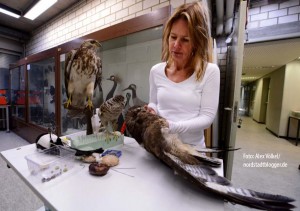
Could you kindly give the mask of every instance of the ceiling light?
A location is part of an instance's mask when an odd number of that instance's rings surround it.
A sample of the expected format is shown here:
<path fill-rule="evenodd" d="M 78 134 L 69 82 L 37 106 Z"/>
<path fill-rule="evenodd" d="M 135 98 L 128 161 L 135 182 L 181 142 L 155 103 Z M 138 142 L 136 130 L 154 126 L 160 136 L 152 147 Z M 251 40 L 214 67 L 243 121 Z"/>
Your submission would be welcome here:
<path fill-rule="evenodd" d="M 41 0 L 37 2 L 24 16 L 26 18 L 33 20 L 49 8 L 58 1 L 56 0 Z"/>
<path fill-rule="evenodd" d="M 0 12 L 5 14 L 8 15 L 9 15 L 16 18 L 20 18 L 21 14 L 21 12 L 12 8 L 9 7 L 5 5 L 0 3 Z"/>

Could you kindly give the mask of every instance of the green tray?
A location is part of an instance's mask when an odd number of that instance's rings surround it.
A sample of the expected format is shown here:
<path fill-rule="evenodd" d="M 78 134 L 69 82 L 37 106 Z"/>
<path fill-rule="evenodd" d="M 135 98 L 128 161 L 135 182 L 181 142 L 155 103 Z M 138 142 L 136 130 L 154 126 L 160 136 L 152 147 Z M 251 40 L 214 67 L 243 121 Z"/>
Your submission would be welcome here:
<path fill-rule="evenodd" d="M 71 147 L 82 151 L 88 151 L 95 150 L 101 148 L 106 149 L 120 145 L 124 145 L 124 135 L 117 131 L 113 133 L 115 134 L 108 134 L 104 132 L 96 133 L 98 134 L 84 135 L 77 134 L 72 135 L 68 135 L 67 138 L 71 140 Z"/>

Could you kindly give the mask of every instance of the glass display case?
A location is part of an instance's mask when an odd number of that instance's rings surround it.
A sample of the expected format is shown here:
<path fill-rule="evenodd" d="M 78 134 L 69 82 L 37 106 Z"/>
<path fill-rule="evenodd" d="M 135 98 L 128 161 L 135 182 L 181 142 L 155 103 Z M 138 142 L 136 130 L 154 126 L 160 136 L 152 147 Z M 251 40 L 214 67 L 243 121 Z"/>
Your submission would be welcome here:
<path fill-rule="evenodd" d="M 10 80 L 11 88 L 11 106 L 12 116 L 25 120 L 25 72 L 25 66 L 23 65 L 10 70 L 11 71 L 11 76 Z"/>
<path fill-rule="evenodd" d="M 28 101 L 29 107 L 28 112 L 29 122 L 45 128 L 51 127 L 55 127 L 56 123 L 55 122 L 55 67 L 55 61 L 54 56 L 50 58 L 46 59 L 33 63 L 27 64 L 28 78 Z"/>
<path fill-rule="evenodd" d="M 106 100 L 116 95 L 120 94 L 124 96 L 127 101 L 124 112 L 131 106 L 139 104 L 145 104 L 148 102 L 149 94 L 149 71 L 153 65 L 161 61 L 161 51 L 162 47 L 161 40 L 163 27 L 160 26 L 112 39 L 102 42 L 102 47 L 98 54 L 102 61 L 102 78 L 101 87 L 96 87 L 93 100 L 94 112 Z M 81 113 L 75 116 L 70 114 L 70 111 L 61 106 L 61 128 L 62 136 L 86 129 L 86 121 L 85 116 Z M 61 96 L 62 104 L 67 101 L 66 89 L 64 79 L 65 61 L 68 53 L 60 55 L 60 60 Z"/>
<path fill-rule="evenodd" d="M 60 78 L 61 84 L 60 83 L 61 94 L 61 98 L 60 98 L 62 102 L 60 103 L 61 111 L 61 131 L 62 135 L 72 134 L 72 133 L 84 130 L 86 130 L 86 122 L 85 115 L 81 112 L 75 115 L 76 112 L 70 111 L 69 110 L 64 108 L 64 104 L 67 100 L 67 88 L 65 84 L 65 62 L 66 58 L 68 55 L 68 53 L 64 54 L 60 54 Z"/>
<path fill-rule="evenodd" d="M 93 111 L 95 116 L 96 110 L 105 100 L 118 94 L 122 94 L 127 101 L 125 111 L 131 106 L 140 103 L 147 103 L 149 92 L 149 72 L 152 66 L 161 60 L 161 50 L 162 26 L 169 17 L 171 10 L 169 6 L 154 11 L 99 30 L 38 53 L 22 58 L 15 63 L 11 65 L 10 71 L 11 75 L 11 81 L 10 88 L 12 111 L 12 130 L 23 138 L 32 143 L 42 133 L 46 133 L 50 126 L 58 136 L 67 135 L 77 132 L 86 130 L 90 133 L 89 117 L 85 117 L 92 114 L 88 112 L 84 113 L 80 107 L 73 115 L 70 109 L 65 109 L 64 104 L 67 100 L 67 88 L 65 85 L 65 61 L 70 52 L 80 47 L 84 40 L 93 39 L 100 41 L 102 46 L 97 54 L 102 59 L 102 80 L 101 85 L 95 88 L 93 98 Z"/>

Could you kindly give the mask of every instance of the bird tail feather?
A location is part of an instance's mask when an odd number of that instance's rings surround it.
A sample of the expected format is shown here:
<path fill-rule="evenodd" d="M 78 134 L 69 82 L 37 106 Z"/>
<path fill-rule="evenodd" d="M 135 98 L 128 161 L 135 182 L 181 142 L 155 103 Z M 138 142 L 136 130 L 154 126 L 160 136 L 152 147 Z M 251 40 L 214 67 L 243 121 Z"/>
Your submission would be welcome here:
<path fill-rule="evenodd" d="M 196 148 L 197 151 L 201 153 L 218 153 L 222 152 L 235 151 L 240 149 L 242 148 L 230 148 L 222 149 L 206 148 Z"/>
<path fill-rule="evenodd" d="M 196 165 L 186 164 L 184 163 L 179 159 L 175 156 L 169 153 L 165 152 L 165 157 L 164 161 L 174 169 L 172 170 L 174 170 L 179 173 L 184 174 L 184 176 L 196 181 L 198 184 L 200 180 L 203 184 L 206 182 L 213 182 L 219 184 L 226 185 L 230 185 L 230 181 L 223 177 L 218 176 L 216 172 L 211 168 L 208 166 L 201 165 Z"/>
<path fill-rule="evenodd" d="M 218 160 L 212 157 L 208 157 L 204 155 L 194 154 L 192 155 L 199 161 L 212 167 L 219 167 L 221 164 L 222 163 Z"/>

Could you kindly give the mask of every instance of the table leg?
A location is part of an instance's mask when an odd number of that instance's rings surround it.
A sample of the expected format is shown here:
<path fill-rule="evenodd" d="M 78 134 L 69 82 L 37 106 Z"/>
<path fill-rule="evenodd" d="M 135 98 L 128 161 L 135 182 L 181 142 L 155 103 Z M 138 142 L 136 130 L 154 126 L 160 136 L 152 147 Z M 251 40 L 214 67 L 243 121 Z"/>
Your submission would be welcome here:
<path fill-rule="evenodd" d="M 6 123 L 7 131 L 5 132 L 9 133 L 10 132 L 9 127 L 9 108 L 10 107 L 6 106 Z"/>
<path fill-rule="evenodd" d="M 288 140 L 289 136 L 289 133 L 290 121 L 291 118 L 289 116 L 288 120 L 288 124 L 287 131 L 286 139 Z"/>
<path fill-rule="evenodd" d="M 298 145 L 299 135 L 300 125 L 300 121 L 298 118 L 298 125 L 297 129 L 296 142 L 296 147 Z"/>

